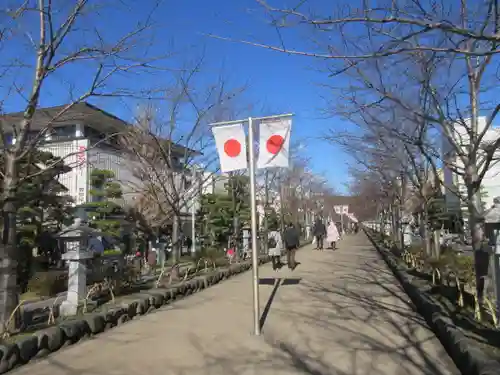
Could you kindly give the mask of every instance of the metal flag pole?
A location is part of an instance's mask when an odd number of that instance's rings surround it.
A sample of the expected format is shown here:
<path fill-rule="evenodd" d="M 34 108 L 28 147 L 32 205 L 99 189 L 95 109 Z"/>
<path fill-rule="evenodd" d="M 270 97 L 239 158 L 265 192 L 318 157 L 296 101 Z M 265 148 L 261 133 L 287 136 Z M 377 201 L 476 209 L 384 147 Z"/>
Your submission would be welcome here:
<path fill-rule="evenodd" d="M 255 120 L 268 120 L 277 118 L 290 117 L 294 115 L 290 113 L 286 114 L 252 118 L 253 117 L 248 117 L 248 145 L 250 185 L 250 189 L 251 221 L 252 258 L 253 290 L 253 300 L 254 334 L 259 337 L 261 333 L 260 320 L 260 310 L 259 287 L 259 275 L 258 268 L 259 264 L 257 236 L 258 230 L 257 216 L 256 191 L 255 160 L 254 135 L 253 122 Z M 230 121 L 224 121 L 210 124 L 210 126 L 218 126 L 236 124 L 245 122 L 245 120 L 234 120 Z"/>
<path fill-rule="evenodd" d="M 253 287 L 254 329 L 254 334 L 258 336 L 261 334 L 260 323 L 260 310 L 259 287 L 258 262 L 257 231 L 258 231 L 257 224 L 256 190 L 255 163 L 254 140 L 254 136 L 253 121 L 251 117 L 248 118 L 248 136 L 249 158 L 250 189 L 251 203 L 251 217 L 252 259 Z"/>

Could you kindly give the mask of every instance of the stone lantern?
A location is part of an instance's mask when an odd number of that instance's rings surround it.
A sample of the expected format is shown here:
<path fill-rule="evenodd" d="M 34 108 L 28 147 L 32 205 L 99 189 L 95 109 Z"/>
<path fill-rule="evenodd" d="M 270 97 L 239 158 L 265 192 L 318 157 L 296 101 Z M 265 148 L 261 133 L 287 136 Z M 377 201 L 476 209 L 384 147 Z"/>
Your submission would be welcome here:
<path fill-rule="evenodd" d="M 94 258 L 94 253 L 88 250 L 88 241 L 90 237 L 96 237 L 102 235 L 99 231 L 89 227 L 81 218 L 77 218 L 73 224 L 63 229 L 57 236 L 63 243 L 66 251 L 61 258 L 69 263 L 68 288 L 66 300 L 62 302 L 60 309 L 61 315 L 66 316 L 76 315 L 78 307 L 80 301 L 86 297 L 87 265 L 87 260 Z"/>

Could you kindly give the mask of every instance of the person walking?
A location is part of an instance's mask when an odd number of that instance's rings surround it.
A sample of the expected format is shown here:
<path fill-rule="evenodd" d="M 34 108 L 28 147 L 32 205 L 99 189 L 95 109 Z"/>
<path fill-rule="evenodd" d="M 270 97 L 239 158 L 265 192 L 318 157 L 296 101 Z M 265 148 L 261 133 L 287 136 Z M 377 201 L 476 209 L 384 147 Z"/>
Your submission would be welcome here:
<path fill-rule="evenodd" d="M 295 258 L 295 254 L 300 244 L 300 236 L 298 231 L 293 224 L 294 223 L 289 223 L 286 229 L 285 229 L 283 237 L 286 251 L 287 259 L 287 265 L 290 270 L 294 270 L 297 265 Z"/>
<path fill-rule="evenodd" d="M 283 243 L 281 235 L 278 231 L 273 230 L 268 233 L 268 254 L 271 258 L 273 270 L 278 271 L 282 266 L 281 259 L 281 255 L 283 247 Z"/>
<path fill-rule="evenodd" d="M 315 235 L 316 243 L 316 250 L 323 250 L 323 241 L 326 234 L 326 228 L 322 221 L 318 218 L 315 223 L 314 225 L 313 232 L 314 237 Z"/>
<path fill-rule="evenodd" d="M 336 243 L 340 238 L 338 230 L 336 225 L 334 222 L 330 222 L 327 229 L 327 235 L 326 239 L 328 244 L 330 244 L 331 247 L 334 251 L 336 248 Z"/>

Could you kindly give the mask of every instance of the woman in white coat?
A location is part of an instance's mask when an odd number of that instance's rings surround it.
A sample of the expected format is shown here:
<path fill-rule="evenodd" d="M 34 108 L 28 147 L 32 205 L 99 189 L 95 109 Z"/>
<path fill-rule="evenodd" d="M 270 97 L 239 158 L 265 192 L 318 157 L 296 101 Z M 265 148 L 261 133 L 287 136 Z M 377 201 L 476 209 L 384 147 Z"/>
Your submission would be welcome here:
<path fill-rule="evenodd" d="M 281 234 L 277 231 L 268 231 L 268 254 L 271 258 L 272 262 L 273 270 L 277 271 L 282 267 L 281 260 L 281 256 L 283 247 L 283 243 Z"/>
<path fill-rule="evenodd" d="M 340 238 L 338 230 L 336 225 L 334 222 L 330 222 L 327 229 L 327 243 L 330 244 L 332 249 L 336 249 L 336 243 Z"/>

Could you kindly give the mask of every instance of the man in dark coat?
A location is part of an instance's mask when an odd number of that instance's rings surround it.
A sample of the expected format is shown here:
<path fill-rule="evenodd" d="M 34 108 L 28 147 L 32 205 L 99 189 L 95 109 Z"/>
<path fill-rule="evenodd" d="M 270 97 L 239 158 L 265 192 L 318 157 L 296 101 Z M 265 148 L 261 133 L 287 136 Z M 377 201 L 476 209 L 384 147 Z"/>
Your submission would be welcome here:
<path fill-rule="evenodd" d="M 322 221 L 318 218 L 315 223 L 313 229 L 313 235 L 315 236 L 316 242 L 316 250 L 323 250 L 323 241 L 326 234 L 326 227 Z"/>
<path fill-rule="evenodd" d="M 289 269 L 293 270 L 297 267 L 297 263 L 295 260 L 295 253 L 298 248 L 300 244 L 300 236 L 299 232 L 292 223 L 289 223 L 287 227 L 284 232 L 283 238 L 285 246 L 287 258 L 287 265 Z"/>

